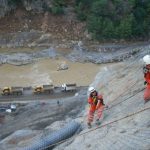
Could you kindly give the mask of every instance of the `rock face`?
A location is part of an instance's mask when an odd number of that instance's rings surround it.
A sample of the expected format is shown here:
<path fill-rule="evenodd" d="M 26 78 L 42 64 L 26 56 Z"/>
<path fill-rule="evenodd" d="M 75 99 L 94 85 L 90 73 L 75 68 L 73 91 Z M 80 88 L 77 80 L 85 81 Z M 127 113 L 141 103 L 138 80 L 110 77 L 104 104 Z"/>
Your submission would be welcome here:
<path fill-rule="evenodd" d="M 52 48 L 48 48 L 50 49 L 47 49 L 33 53 L 18 53 L 10 54 L 4 53 L 6 54 L 0 54 L 0 64 L 6 64 L 6 63 L 18 66 L 23 65 L 29 64 L 35 61 L 35 59 L 41 58 L 45 57 L 43 58 L 55 58 L 57 55 L 54 49 Z"/>
<path fill-rule="evenodd" d="M 4 38 L 5 40 L 5 34 L 12 38 L 14 37 L 15 38 L 12 34 L 8 35 L 8 33 L 15 33 L 17 37 L 20 32 L 26 33 L 24 32 L 29 32 L 33 30 L 40 31 L 43 33 L 49 33 L 51 37 L 47 39 L 49 40 L 47 43 L 52 43 L 52 39 L 56 41 L 61 41 L 65 39 L 76 40 L 86 37 L 89 39 L 89 36 L 87 32 L 85 32 L 85 23 L 78 20 L 77 19 L 75 11 L 74 3 L 70 4 L 70 1 L 66 1 L 66 5 L 67 6 L 63 7 L 64 13 L 60 15 L 55 15 L 50 11 L 56 6 L 53 6 L 54 0 L 4 0 L 0 0 L 0 33 Z M 41 42 L 41 45 L 46 43 Z M 20 42 L 24 44 L 24 41 Z M 28 38 L 25 39 L 28 41 Z M 16 41 L 16 45 L 18 45 Z M 22 44 L 19 46 L 23 46 Z"/>
<path fill-rule="evenodd" d="M 53 132 L 58 130 L 65 126 L 68 122 L 72 121 L 74 117 L 78 115 L 80 111 L 81 112 L 85 105 L 86 101 L 86 90 L 84 89 L 80 92 L 83 94 L 79 96 L 75 96 L 67 98 L 63 98 L 59 99 L 60 101 L 60 105 L 57 104 L 57 100 L 52 100 L 52 99 L 48 102 L 36 102 L 30 103 L 24 106 L 19 106 L 16 112 L 9 115 L 6 114 L 3 124 L 0 124 L 0 133 L 1 131 L 0 140 L 0 150 L 19 150 L 23 147 L 25 147 L 32 143 L 36 141 L 36 138 L 41 138 L 47 136 Z"/>
<path fill-rule="evenodd" d="M 104 63 L 108 63 L 124 61 L 128 58 L 132 58 L 135 54 L 141 51 L 143 50 L 141 49 L 149 50 L 150 45 L 148 44 L 150 43 L 144 44 L 145 43 L 141 44 L 122 45 L 113 45 L 108 47 L 107 45 L 97 45 L 93 48 L 89 47 L 88 46 L 83 44 L 81 45 L 80 41 L 76 41 L 65 44 L 60 46 L 62 46 L 66 48 L 69 48 L 73 51 L 71 51 L 64 53 L 56 50 L 59 46 L 55 43 L 57 45 L 51 44 L 53 43 L 48 43 L 50 35 L 49 34 L 45 34 L 42 36 L 33 32 L 33 34 L 29 35 L 28 41 L 27 41 L 22 37 L 21 39 L 19 35 L 15 37 L 16 41 L 12 38 L 13 39 L 7 39 L 0 37 L 0 43 L 5 49 L 5 45 L 7 47 L 17 47 L 21 49 L 20 45 L 27 45 L 30 47 L 40 46 L 44 45 L 45 46 L 47 45 L 49 48 L 34 52 L 25 52 L 23 53 L 19 52 L 11 54 L 9 53 L 4 53 L 0 54 L 0 64 L 8 63 L 9 64 L 18 65 L 22 65 L 26 64 L 31 63 L 36 59 L 41 58 L 55 58 L 61 56 L 63 56 L 72 61 L 85 63 L 83 62 L 90 62 L 98 64 Z M 58 70 L 63 70 L 68 69 L 68 65 L 62 62 L 63 63 L 58 65 Z M 39 38 L 37 39 L 33 37 L 39 36 Z M 7 40 L 7 45 L 6 43 Z"/>
<path fill-rule="evenodd" d="M 62 62 L 61 65 L 60 63 L 57 69 L 58 71 L 63 70 L 67 70 L 68 68 L 68 64 L 67 66 L 66 62 Z"/>
<path fill-rule="evenodd" d="M 104 126 L 103 127 L 95 129 L 95 124 L 91 131 L 86 129 L 86 115 L 81 119 L 84 123 L 83 128 L 82 135 L 75 137 L 75 140 L 69 145 L 67 145 L 67 142 L 55 148 L 55 150 L 78 150 L 79 148 L 83 150 L 111 150 L 109 149 L 116 150 L 122 149 L 125 150 L 148 150 L 150 147 L 150 120 L 149 116 L 150 110 L 150 101 L 144 104 L 143 95 L 143 91 L 144 87 L 143 82 L 142 62 L 140 60 L 143 56 L 150 53 L 150 49 L 148 50 L 143 50 L 142 52 L 132 59 L 130 59 L 126 62 L 117 65 L 113 67 L 107 68 L 106 67 L 99 73 L 97 75 L 94 82 L 91 85 L 97 88 L 97 90 L 104 94 L 104 99 L 106 105 L 108 103 L 109 109 L 104 111 L 104 116 L 100 126 Z M 125 118 L 119 121 L 114 122 L 114 123 L 110 123 L 120 118 L 127 116 L 132 113 L 136 113 L 133 116 Z M 146 109 L 145 111 L 136 114 L 139 110 L 143 110 Z M 110 125 L 104 125 L 108 123 Z M 87 114 L 87 112 L 84 113 Z"/>
<path fill-rule="evenodd" d="M 150 110 L 150 101 L 144 104 L 143 95 L 143 91 L 144 87 L 143 82 L 142 62 L 140 60 L 143 56 L 150 53 L 150 48 L 142 49 L 142 50 L 132 58 L 127 61 L 113 65 L 113 67 L 105 67 L 96 76 L 94 81 L 91 85 L 95 87 L 99 92 L 103 93 L 104 99 L 105 104 L 108 104 L 109 108 L 104 111 L 104 116 L 100 126 L 96 130 L 94 123 L 91 131 L 87 129 L 86 124 L 87 115 L 88 107 L 80 116 L 76 116 L 79 112 L 84 110 L 85 105 L 87 96 L 86 95 L 86 90 L 81 91 L 76 97 L 69 98 L 60 100 L 62 106 L 58 106 L 56 100 L 52 101 L 48 103 L 38 103 L 30 104 L 21 108 L 15 116 L 8 116 L 12 119 L 7 119 L 1 127 L 1 139 L 13 132 L 15 133 L 0 142 L 0 147 L 4 149 L 16 150 L 19 147 L 25 146 L 24 140 L 29 141 L 29 137 L 34 139 L 37 134 L 40 135 L 39 131 L 38 132 L 25 129 L 26 127 L 30 127 L 30 129 L 37 130 L 45 130 L 44 133 L 51 132 L 52 127 L 55 130 L 59 128 L 58 121 L 50 126 L 49 125 L 55 121 L 61 120 L 65 120 L 68 116 L 82 123 L 83 131 L 79 134 L 84 134 L 75 137 L 74 140 L 61 144 L 54 149 L 57 150 L 76 150 L 80 149 L 85 150 L 89 149 L 90 150 L 96 149 L 109 150 L 121 150 L 119 149 L 128 150 L 149 150 L 150 144 L 150 120 L 149 116 Z M 119 121 L 114 122 L 114 121 L 124 117 L 127 116 L 127 117 Z M 16 139 L 16 135 L 21 138 L 14 141 L 14 136 Z M 145 110 L 146 110 L 136 114 L 140 110 Z M 63 125 L 64 122 L 60 122 L 60 126 Z M 134 114 L 135 114 L 130 117 L 129 118 L 129 114 Z M 23 132 L 27 133 L 22 136 Z M 24 119 L 22 122 L 22 117 Z M 21 130 L 16 132 L 16 130 Z"/>

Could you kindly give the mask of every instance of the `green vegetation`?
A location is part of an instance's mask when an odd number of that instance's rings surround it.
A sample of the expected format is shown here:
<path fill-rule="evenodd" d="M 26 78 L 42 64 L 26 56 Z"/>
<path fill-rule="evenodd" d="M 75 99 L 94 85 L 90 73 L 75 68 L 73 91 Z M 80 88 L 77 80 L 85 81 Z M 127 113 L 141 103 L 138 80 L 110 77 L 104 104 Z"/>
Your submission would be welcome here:
<path fill-rule="evenodd" d="M 59 15 L 64 14 L 64 7 L 68 6 L 67 5 L 67 0 L 52 0 L 52 6 L 50 7 L 49 8 L 45 2 L 44 5 L 44 10 L 47 11 L 51 12 L 52 14 Z"/>
<path fill-rule="evenodd" d="M 17 5 L 21 3 L 21 0 L 8 0 L 8 4 L 11 5 L 16 5 L 17 3 Z"/>
<path fill-rule="evenodd" d="M 59 15 L 64 13 L 64 8 L 66 5 L 66 1 L 68 0 L 52 0 L 52 5 L 50 8 L 44 1 L 43 4 L 43 8 L 45 11 L 49 11 L 54 14 L 58 14 Z M 11 5 L 13 5 L 17 7 L 19 6 L 23 6 L 23 0 L 8 0 L 8 4 Z M 26 0 L 30 3 L 35 0 Z"/>
<path fill-rule="evenodd" d="M 65 0 L 53 0 L 52 5 L 53 3 L 52 9 L 51 7 L 51 12 L 54 14 L 63 14 L 64 12 Z"/>
<path fill-rule="evenodd" d="M 75 9 L 79 20 L 84 21 L 87 23 L 87 28 L 89 32 L 94 36 L 92 37 L 99 40 L 102 39 L 125 39 L 144 38 L 148 38 L 150 35 L 150 0 L 51 0 L 52 4 L 49 8 L 46 2 L 43 2 L 43 10 L 48 11 L 49 11 L 54 14 L 59 15 L 63 14 L 64 13 L 64 9 L 70 1 L 75 2 Z M 23 0 L 7 0 L 10 5 L 18 6 L 23 4 Z M 34 0 L 29 0 L 27 1 L 31 2 Z"/>
<path fill-rule="evenodd" d="M 83 21 L 86 21 L 88 30 L 90 31 L 95 39 L 121 39 L 119 38 L 128 39 L 142 37 L 149 37 L 150 29 L 150 0 L 98 0 L 76 0 L 76 10 L 78 18 Z"/>

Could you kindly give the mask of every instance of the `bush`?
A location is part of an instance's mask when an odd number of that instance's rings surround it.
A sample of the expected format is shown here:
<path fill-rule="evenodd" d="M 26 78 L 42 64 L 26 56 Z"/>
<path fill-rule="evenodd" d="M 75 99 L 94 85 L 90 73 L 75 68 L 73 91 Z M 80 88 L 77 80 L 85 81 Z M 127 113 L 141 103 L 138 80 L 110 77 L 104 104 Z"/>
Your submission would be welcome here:
<path fill-rule="evenodd" d="M 76 7 L 76 11 L 78 19 L 82 21 L 86 20 L 87 16 L 85 12 L 83 11 L 82 10 L 82 6 L 83 8 L 82 3 L 81 3 L 77 6 Z"/>
<path fill-rule="evenodd" d="M 76 4 L 75 8 L 77 15 L 78 19 L 82 21 L 85 21 L 90 13 L 90 9 L 92 2 L 91 0 L 76 0 Z"/>
<path fill-rule="evenodd" d="M 123 18 L 120 23 L 120 24 L 117 28 L 118 32 L 117 30 L 118 36 L 117 34 L 118 37 L 126 39 L 127 38 L 131 38 L 132 36 L 132 20 L 133 20 L 132 16 L 128 16 L 127 18 Z"/>
<path fill-rule="evenodd" d="M 8 0 L 8 5 L 17 5 L 21 3 L 21 0 Z"/>
<path fill-rule="evenodd" d="M 65 0 L 53 0 L 53 5 L 58 6 L 65 6 L 65 2 L 66 4 Z"/>
<path fill-rule="evenodd" d="M 130 0 L 126 1 L 122 0 L 95 0 L 91 1 L 87 0 L 76 0 L 76 7 L 77 15 L 80 20 L 84 20 L 87 22 L 87 26 L 88 30 L 92 33 L 93 37 L 97 39 L 107 39 L 116 38 L 116 39 L 120 38 L 129 39 L 135 37 L 145 37 L 150 35 L 150 1 L 148 0 L 143 0 L 145 1 L 139 0 Z"/>
<path fill-rule="evenodd" d="M 50 8 L 50 11 L 54 14 L 63 14 L 64 12 L 64 7 L 66 4 L 65 0 L 53 0 L 52 4 L 53 4 L 52 8 Z"/>
<path fill-rule="evenodd" d="M 51 12 L 54 14 L 63 14 L 64 12 L 63 7 L 59 6 L 54 6 L 51 8 Z"/>

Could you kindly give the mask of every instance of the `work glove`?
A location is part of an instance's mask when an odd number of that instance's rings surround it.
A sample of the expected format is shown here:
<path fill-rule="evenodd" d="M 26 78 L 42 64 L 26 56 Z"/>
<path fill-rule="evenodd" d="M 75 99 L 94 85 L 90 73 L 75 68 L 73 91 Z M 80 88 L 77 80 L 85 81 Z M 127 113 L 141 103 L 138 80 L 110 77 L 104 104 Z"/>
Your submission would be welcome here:
<path fill-rule="evenodd" d="M 92 106 L 94 105 L 95 105 L 95 104 L 91 102 L 91 103 L 88 104 Z"/>
<path fill-rule="evenodd" d="M 107 105 L 105 105 L 105 108 L 108 109 L 110 107 Z"/>
<path fill-rule="evenodd" d="M 148 70 L 145 66 L 143 69 L 143 72 L 144 74 L 148 72 Z"/>
<path fill-rule="evenodd" d="M 104 101 L 105 100 L 101 99 L 100 100 L 103 106 L 105 106 Z"/>
<path fill-rule="evenodd" d="M 144 84 L 145 85 L 148 83 L 145 81 Z"/>

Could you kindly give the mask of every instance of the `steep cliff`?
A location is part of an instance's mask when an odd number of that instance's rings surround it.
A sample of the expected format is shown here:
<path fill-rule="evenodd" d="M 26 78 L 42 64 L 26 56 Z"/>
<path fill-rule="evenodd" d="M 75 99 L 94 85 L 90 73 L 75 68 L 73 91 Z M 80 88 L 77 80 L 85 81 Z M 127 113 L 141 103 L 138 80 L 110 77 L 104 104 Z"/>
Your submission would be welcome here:
<path fill-rule="evenodd" d="M 114 65 L 116 66 L 110 67 L 104 67 L 97 75 L 94 82 L 91 84 L 98 89 L 99 92 L 103 93 L 104 97 L 105 103 L 109 105 L 108 109 L 104 111 L 104 117 L 99 127 L 94 126 L 91 130 L 86 130 L 86 123 L 88 107 L 85 111 L 83 117 L 76 119 L 81 121 L 84 125 L 83 126 L 83 131 L 72 140 L 63 144 L 54 149 L 57 150 L 78 150 L 79 148 L 83 150 L 117 150 L 121 149 L 126 150 L 148 150 L 150 147 L 150 120 L 149 116 L 150 110 L 150 101 L 144 104 L 143 95 L 144 89 L 142 67 L 142 63 L 141 58 L 146 54 L 150 53 L 149 47 L 145 47 L 137 56 L 131 59 L 126 62 L 119 64 Z M 72 141 L 70 145 L 69 144 Z"/>

